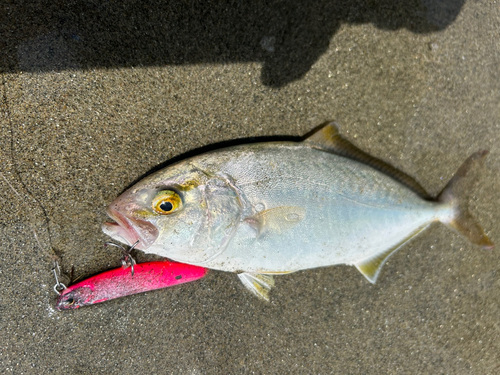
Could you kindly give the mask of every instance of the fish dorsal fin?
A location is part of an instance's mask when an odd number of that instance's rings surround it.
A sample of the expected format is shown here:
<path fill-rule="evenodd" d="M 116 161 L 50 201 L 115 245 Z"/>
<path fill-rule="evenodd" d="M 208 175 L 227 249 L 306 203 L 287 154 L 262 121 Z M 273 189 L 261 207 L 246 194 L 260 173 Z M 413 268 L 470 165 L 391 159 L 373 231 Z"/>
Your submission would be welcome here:
<path fill-rule="evenodd" d="M 401 243 L 383 252 L 362 260 L 353 264 L 356 266 L 356 267 L 370 283 L 374 284 L 376 281 L 384 264 L 385 264 L 389 257 L 402 247 L 409 241 L 429 226 L 429 223 L 420 228 L 415 231 L 409 236 Z"/>
<path fill-rule="evenodd" d="M 379 159 L 372 157 L 341 136 L 339 132 L 338 124 L 334 122 L 329 122 L 303 141 L 315 148 L 334 153 L 338 155 L 350 158 L 368 165 L 390 176 L 411 189 L 420 196 L 425 199 L 432 199 L 421 185 L 413 178 L 395 168 L 389 164 Z"/>
<path fill-rule="evenodd" d="M 269 301 L 269 293 L 272 287 L 275 285 L 273 276 L 269 275 L 260 274 L 252 273 L 239 273 L 238 276 L 242 282 L 245 287 L 258 297 L 264 300 Z"/>
<path fill-rule="evenodd" d="M 258 237 L 268 233 L 273 234 L 273 233 L 280 234 L 294 227 L 305 218 L 305 208 L 297 206 L 282 206 L 261 211 L 243 220 L 256 230 Z"/>

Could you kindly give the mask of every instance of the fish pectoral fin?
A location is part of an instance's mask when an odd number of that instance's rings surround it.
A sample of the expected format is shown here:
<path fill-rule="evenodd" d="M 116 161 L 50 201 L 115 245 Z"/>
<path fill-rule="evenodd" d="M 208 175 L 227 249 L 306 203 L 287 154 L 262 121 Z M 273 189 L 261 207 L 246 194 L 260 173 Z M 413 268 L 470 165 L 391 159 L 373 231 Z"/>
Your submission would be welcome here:
<path fill-rule="evenodd" d="M 259 237 L 260 236 L 269 233 L 277 233 L 279 234 L 294 227 L 305 218 L 305 208 L 297 206 L 282 206 L 265 210 L 244 219 L 245 222 L 255 229 Z"/>
<path fill-rule="evenodd" d="M 386 162 L 371 156 L 363 151 L 346 139 L 340 135 L 338 124 L 334 122 L 329 122 L 303 141 L 304 143 L 308 144 L 312 147 L 326 151 L 358 161 L 370 166 L 388 175 L 411 189 L 426 200 L 431 198 L 422 186 L 412 177 L 400 171 Z"/>
<path fill-rule="evenodd" d="M 274 280 L 273 276 L 261 274 L 249 273 L 239 273 L 238 276 L 242 282 L 245 287 L 258 297 L 267 301 L 269 301 L 269 293 L 271 289 L 274 285 Z"/>
<path fill-rule="evenodd" d="M 429 226 L 427 224 L 414 232 L 407 238 L 401 243 L 383 252 L 362 260 L 353 264 L 356 266 L 356 267 L 370 283 L 374 284 L 376 281 L 379 275 L 383 265 L 384 265 L 389 257 L 402 247 L 413 238 Z"/>

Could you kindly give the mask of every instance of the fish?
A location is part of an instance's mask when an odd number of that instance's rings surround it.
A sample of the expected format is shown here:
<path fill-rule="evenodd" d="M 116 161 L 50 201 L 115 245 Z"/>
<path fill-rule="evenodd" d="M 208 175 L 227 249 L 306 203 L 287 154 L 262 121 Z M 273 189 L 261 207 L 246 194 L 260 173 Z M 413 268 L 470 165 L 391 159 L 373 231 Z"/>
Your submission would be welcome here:
<path fill-rule="evenodd" d="M 62 291 L 56 302 L 56 310 L 64 310 L 75 309 L 85 306 L 99 303 L 113 299 L 138 293 L 159 289 L 194 281 L 202 278 L 206 275 L 208 270 L 206 268 L 164 260 L 160 261 L 147 262 L 134 265 L 134 273 L 132 274 L 129 269 L 122 267 L 103 272 L 68 287 Z"/>
<path fill-rule="evenodd" d="M 487 154 L 487 150 L 478 151 L 465 160 L 453 177 L 437 197 L 431 197 L 416 180 L 385 162 L 370 156 L 341 135 L 337 124 L 330 121 L 299 142 L 266 142 L 247 144 L 218 149 L 179 161 L 146 177 L 125 191 L 108 206 L 107 214 L 113 220 L 102 224 L 103 232 L 115 240 L 129 245 L 139 241 L 137 249 L 181 262 L 217 270 L 237 273 L 244 286 L 261 299 L 269 300 L 269 292 L 274 285 L 274 276 L 315 268 L 342 264 L 355 266 L 371 283 L 375 283 L 384 264 L 390 256 L 434 222 L 441 222 L 482 248 L 493 248 L 493 243 L 468 210 L 468 195 Z"/>

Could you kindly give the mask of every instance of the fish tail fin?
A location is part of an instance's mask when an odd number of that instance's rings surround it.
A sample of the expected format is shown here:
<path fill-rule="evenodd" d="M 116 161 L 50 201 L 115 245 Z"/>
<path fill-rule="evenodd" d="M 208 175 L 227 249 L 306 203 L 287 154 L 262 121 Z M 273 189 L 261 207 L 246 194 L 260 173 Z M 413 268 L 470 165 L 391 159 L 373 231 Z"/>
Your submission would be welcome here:
<path fill-rule="evenodd" d="M 489 151 L 487 150 L 481 150 L 468 157 L 459 168 L 452 179 L 448 183 L 436 199 L 440 202 L 451 206 L 453 214 L 441 219 L 444 224 L 466 237 L 473 243 L 478 245 L 486 249 L 490 249 L 494 247 L 493 243 L 488 237 L 481 226 L 475 220 L 468 210 L 469 196 L 469 192 L 476 181 L 477 172 L 484 163 L 484 160 Z"/>

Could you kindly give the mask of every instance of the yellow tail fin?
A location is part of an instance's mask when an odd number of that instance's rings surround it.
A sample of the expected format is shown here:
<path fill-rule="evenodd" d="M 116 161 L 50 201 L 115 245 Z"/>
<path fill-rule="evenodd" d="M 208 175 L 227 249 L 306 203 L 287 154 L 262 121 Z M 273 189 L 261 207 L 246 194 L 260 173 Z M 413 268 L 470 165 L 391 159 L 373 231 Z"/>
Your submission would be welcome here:
<path fill-rule="evenodd" d="M 466 237 L 473 243 L 487 249 L 493 248 L 494 244 L 488 237 L 480 226 L 468 211 L 468 206 L 469 198 L 468 194 L 475 182 L 476 171 L 481 167 L 489 150 L 482 150 L 473 154 L 467 159 L 463 163 L 438 197 L 438 201 L 452 205 L 455 212 L 453 218 L 449 221 L 445 222 L 445 224 Z"/>

